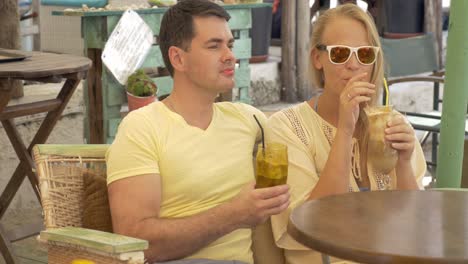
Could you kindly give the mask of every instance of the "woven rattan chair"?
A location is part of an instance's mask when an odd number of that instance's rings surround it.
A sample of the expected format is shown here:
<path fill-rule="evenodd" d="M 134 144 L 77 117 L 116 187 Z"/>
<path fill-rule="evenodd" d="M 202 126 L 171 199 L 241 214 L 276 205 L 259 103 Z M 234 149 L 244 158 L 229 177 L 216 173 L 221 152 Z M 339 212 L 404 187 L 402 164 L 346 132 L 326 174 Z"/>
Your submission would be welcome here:
<path fill-rule="evenodd" d="M 97 264 L 122 263 L 133 264 L 144 263 L 144 257 L 143 250 L 147 249 L 148 245 L 147 241 L 119 235 L 112 233 L 112 225 L 107 195 L 105 153 L 108 147 L 107 145 L 50 145 L 46 144 L 34 146 L 33 154 L 39 181 L 39 186 L 44 215 L 44 219 L 46 230 L 40 233 L 40 241 L 48 244 L 48 263 L 71 263 L 75 260 L 80 259 L 90 260 Z"/>

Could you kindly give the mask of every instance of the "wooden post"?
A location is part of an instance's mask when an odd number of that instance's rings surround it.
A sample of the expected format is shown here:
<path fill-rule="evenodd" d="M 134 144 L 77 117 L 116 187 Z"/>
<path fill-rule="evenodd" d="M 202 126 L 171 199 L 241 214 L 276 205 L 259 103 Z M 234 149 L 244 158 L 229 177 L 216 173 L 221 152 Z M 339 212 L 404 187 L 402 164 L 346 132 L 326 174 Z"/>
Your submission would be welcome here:
<path fill-rule="evenodd" d="M 385 31 L 386 31 L 387 25 L 387 18 L 386 13 L 384 7 L 384 2 L 382 1 L 377 1 L 376 8 L 377 9 L 376 14 L 376 19 L 375 23 L 376 23 L 377 30 L 380 36 L 383 36 Z"/>
<path fill-rule="evenodd" d="M 442 0 L 425 0 L 424 5 L 425 5 L 424 30 L 427 33 L 432 33 L 436 40 L 436 47 L 438 56 L 437 57 L 439 68 L 443 68 L 442 63 L 442 51 L 443 53 L 442 46 Z"/>
<path fill-rule="evenodd" d="M 1 27 L 0 32 L 0 48 L 13 49 L 20 49 L 19 28 L 19 20 L 18 5 L 17 0 L 0 0 L 0 23 Z M 14 81 L 0 81 L 0 89 L 6 89 L 5 86 L 15 86 L 12 94 L 12 98 L 23 97 L 23 91 L 22 82 L 16 80 Z"/>
<path fill-rule="evenodd" d="M 309 65 L 310 60 L 309 49 L 309 42 L 310 28 L 311 21 L 310 17 L 309 0 L 297 0 L 297 28 L 297 55 L 296 59 L 297 65 L 297 97 L 299 101 L 307 100 L 311 97 L 312 93 L 309 80 L 310 80 Z"/>
<path fill-rule="evenodd" d="M 39 29 L 40 27 L 40 0 L 33 0 L 32 3 L 32 12 L 37 14 L 33 19 L 33 25 L 37 25 Z M 41 44 L 40 33 L 41 35 L 40 29 L 38 33 L 34 34 L 33 39 L 33 50 L 38 51 L 42 50 L 41 49 Z"/>
<path fill-rule="evenodd" d="M 296 54 L 296 4 L 297 0 L 290 0 L 286 1 L 283 1 L 281 29 L 282 49 L 281 78 L 282 76 L 282 99 L 288 102 L 296 102 L 297 100 L 296 68 L 296 60 L 295 62 Z"/>
<path fill-rule="evenodd" d="M 436 173 L 437 177 L 437 187 L 460 187 L 461 180 L 465 132 L 465 126 L 468 96 L 468 89 L 466 89 L 468 82 L 468 54 L 466 51 L 466 43 L 468 43 L 468 16 L 466 16 L 466 10 L 468 10 L 468 1 L 452 1 L 450 9 L 450 33 L 448 36 L 447 57 L 445 87 L 443 94 L 443 101 L 440 140 L 437 169 Z"/>
<path fill-rule="evenodd" d="M 465 136 L 464 147 L 464 152 L 463 161 L 462 172 L 461 187 L 464 188 L 468 188 L 468 140 Z"/>

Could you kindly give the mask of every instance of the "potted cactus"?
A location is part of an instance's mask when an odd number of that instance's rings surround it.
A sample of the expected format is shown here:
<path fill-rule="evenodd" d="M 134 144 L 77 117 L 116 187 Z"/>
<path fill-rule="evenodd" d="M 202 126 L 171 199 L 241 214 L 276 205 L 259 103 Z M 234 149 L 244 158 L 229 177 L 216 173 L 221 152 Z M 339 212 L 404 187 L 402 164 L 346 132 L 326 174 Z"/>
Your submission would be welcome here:
<path fill-rule="evenodd" d="M 127 96 L 129 111 L 134 110 L 149 104 L 155 101 L 156 99 L 157 86 L 153 81 L 143 70 L 139 69 L 129 76 L 126 88 L 127 92 Z"/>

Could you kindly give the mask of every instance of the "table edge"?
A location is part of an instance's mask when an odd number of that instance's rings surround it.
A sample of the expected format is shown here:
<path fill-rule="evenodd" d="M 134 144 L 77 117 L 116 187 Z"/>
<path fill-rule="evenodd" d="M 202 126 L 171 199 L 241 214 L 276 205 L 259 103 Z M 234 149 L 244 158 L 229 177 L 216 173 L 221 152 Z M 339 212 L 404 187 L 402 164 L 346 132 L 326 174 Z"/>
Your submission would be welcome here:
<path fill-rule="evenodd" d="M 370 251 L 366 251 L 359 248 L 338 246 L 332 243 L 312 238 L 297 228 L 293 218 L 294 210 L 290 215 L 287 227 L 287 233 L 293 238 L 301 244 L 316 251 L 333 256 L 344 259 L 366 263 L 424 263 L 433 264 L 452 263 L 456 264 L 461 263 L 467 263 L 467 259 L 455 258 L 447 258 L 433 257 L 433 258 L 413 256 L 403 255 L 397 255 L 390 253 L 383 255 L 381 252 L 380 254 Z M 392 192 L 410 192 L 421 191 L 419 190 L 409 191 L 407 190 L 393 190 Z M 302 204 L 316 202 L 316 200 L 309 200 Z M 450 193 L 454 191 L 446 191 Z"/>

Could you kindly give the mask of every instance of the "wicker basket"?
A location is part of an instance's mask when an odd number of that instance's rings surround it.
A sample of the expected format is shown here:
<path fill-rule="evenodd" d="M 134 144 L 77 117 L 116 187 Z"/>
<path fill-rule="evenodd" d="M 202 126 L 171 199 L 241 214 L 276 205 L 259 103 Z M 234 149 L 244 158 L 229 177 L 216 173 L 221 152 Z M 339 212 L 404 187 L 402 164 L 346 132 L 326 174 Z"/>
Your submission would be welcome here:
<path fill-rule="evenodd" d="M 35 153 L 35 158 L 37 165 L 39 180 L 39 184 L 44 213 L 45 223 L 46 228 L 53 228 L 69 226 L 83 227 L 98 230 L 112 232 L 112 227 L 108 199 L 107 195 L 105 158 L 91 158 L 76 156 L 42 155 Z"/>

